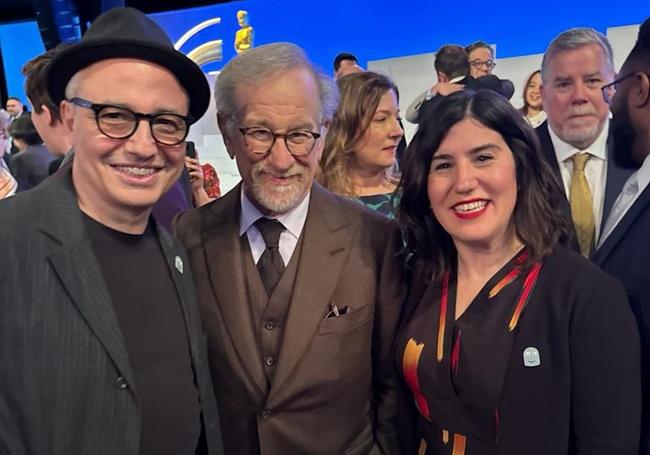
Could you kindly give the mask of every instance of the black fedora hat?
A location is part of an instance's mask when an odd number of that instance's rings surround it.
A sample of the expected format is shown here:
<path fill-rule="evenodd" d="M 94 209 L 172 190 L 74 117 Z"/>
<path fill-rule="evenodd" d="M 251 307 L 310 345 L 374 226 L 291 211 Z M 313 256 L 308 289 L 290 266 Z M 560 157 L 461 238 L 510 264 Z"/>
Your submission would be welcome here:
<path fill-rule="evenodd" d="M 172 42 L 160 26 L 141 12 L 133 8 L 124 7 L 109 10 L 96 18 L 82 38 L 79 43 L 63 51 L 53 59 L 48 69 L 48 91 L 52 100 L 57 104 L 65 98 L 65 88 L 72 77 L 79 71 L 97 62 L 114 58 L 131 58 L 145 60 L 159 65 L 169 70 L 177 79 L 187 92 L 190 100 L 190 114 L 193 122 L 197 120 L 204 114 L 208 107 L 210 96 L 209 84 L 201 69 L 189 58 L 174 48 Z"/>

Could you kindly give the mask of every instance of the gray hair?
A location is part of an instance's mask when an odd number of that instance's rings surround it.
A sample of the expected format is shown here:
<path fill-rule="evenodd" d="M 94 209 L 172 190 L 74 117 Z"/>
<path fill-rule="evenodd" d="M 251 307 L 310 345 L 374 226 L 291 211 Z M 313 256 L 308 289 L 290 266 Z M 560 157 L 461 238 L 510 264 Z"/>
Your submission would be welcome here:
<path fill-rule="evenodd" d="M 548 79 L 548 69 L 551 61 L 554 56 L 563 51 L 575 49 L 585 46 L 595 44 L 601 48 L 604 54 L 607 66 L 611 73 L 615 74 L 612 48 L 606 36 L 592 28 L 573 28 L 563 32 L 554 38 L 549 45 L 543 57 L 541 69 L 542 79 L 545 84 Z"/>
<path fill-rule="evenodd" d="M 237 86 L 241 84 L 259 84 L 291 69 L 302 68 L 309 70 L 317 82 L 319 93 L 321 121 L 331 121 L 336 111 L 339 100 L 339 91 L 334 81 L 321 70 L 315 67 L 309 59 L 303 49 L 291 43 L 275 43 L 252 48 L 238 55 L 227 64 L 220 73 L 215 83 L 215 98 L 218 115 L 224 115 L 226 119 L 234 114 L 237 109 L 234 94 Z"/>

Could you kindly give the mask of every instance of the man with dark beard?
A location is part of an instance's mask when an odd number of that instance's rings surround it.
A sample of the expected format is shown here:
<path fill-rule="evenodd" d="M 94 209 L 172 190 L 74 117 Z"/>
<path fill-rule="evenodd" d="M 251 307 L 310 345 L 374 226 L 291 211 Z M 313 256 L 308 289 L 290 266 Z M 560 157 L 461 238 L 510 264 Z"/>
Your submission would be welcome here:
<path fill-rule="evenodd" d="M 613 205 L 610 215 L 605 223 L 599 247 L 592 260 L 607 272 L 621 280 L 626 288 L 630 302 L 639 324 L 642 345 L 643 391 L 643 415 L 641 449 L 641 455 L 650 455 L 650 293 L 647 286 L 650 280 L 650 88 L 650 17 L 641 26 L 637 42 L 621 69 L 619 78 L 603 88 L 603 94 L 608 100 L 615 91 L 610 107 L 614 116 L 610 126 L 614 144 L 614 158 L 620 165 L 639 168 L 628 179 Z"/>
<path fill-rule="evenodd" d="M 338 92 L 331 79 L 315 69 L 301 49 L 285 42 L 252 48 L 229 62 L 220 73 L 215 88 L 218 121 L 228 153 L 235 159 L 243 182 L 218 200 L 180 216 L 174 227 L 190 255 L 204 327 L 207 333 L 210 367 L 218 400 L 226 454 L 241 455 L 276 454 L 398 454 L 394 419 L 396 412 L 392 375 L 391 346 L 401 304 L 401 282 L 393 252 L 402 245 L 393 222 L 352 201 L 335 196 L 314 182 L 327 130 L 337 106 Z"/>

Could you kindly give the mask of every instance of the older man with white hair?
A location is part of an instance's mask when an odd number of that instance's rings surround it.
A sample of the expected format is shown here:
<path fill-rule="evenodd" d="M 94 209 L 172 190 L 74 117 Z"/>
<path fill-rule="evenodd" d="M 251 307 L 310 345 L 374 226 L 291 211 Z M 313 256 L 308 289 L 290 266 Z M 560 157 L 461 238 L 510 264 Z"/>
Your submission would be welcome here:
<path fill-rule="evenodd" d="M 229 62 L 218 77 L 215 92 L 219 124 L 228 153 L 236 160 L 243 182 L 220 199 L 178 218 L 177 233 L 189 252 L 194 271 L 204 326 L 207 332 L 209 360 L 219 406 L 226 453 L 236 455 L 279 454 L 398 454 L 395 421 L 396 410 L 390 350 L 401 304 L 401 281 L 393 252 L 401 245 L 392 221 L 363 209 L 361 205 L 335 196 L 314 182 L 326 132 L 337 106 L 338 92 L 331 79 L 315 69 L 301 49 L 287 42 L 253 48 Z"/>
<path fill-rule="evenodd" d="M 576 231 L 579 250 L 584 256 L 589 257 L 598 243 L 602 225 L 606 219 L 613 203 L 630 173 L 610 159 L 612 147 L 609 143 L 609 107 L 600 88 L 612 81 L 615 75 L 612 48 L 604 35 L 590 28 L 574 28 L 561 33 L 551 42 L 544 55 L 542 65 L 542 96 L 544 109 L 548 116 L 548 120 L 537 128 L 545 158 L 563 183 L 569 203 L 571 218 Z"/>

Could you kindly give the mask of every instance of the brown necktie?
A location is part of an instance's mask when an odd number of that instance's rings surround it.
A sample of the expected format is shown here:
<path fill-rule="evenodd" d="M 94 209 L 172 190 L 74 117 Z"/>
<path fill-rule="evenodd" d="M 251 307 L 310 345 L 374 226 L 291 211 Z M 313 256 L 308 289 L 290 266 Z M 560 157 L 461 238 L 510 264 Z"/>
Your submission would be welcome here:
<path fill-rule="evenodd" d="M 581 153 L 573 156 L 573 169 L 570 187 L 570 202 L 572 218 L 576 229 L 580 250 L 583 256 L 589 257 L 593 249 L 595 233 L 595 224 L 593 210 L 592 195 L 586 177 L 584 170 L 587 162 L 591 156 L 589 153 Z"/>
<path fill-rule="evenodd" d="M 255 223 L 261 234 L 266 245 L 265 249 L 257 264 L 257 268 L 259 272 L 264 286 L 269 296 L 272 294 L 285 269 L 285 265 L 281 256 L 279 249 L 279 239 L 284 228 L 282 224 L 276 220 L 265 218 L 260 218 Z"/>

